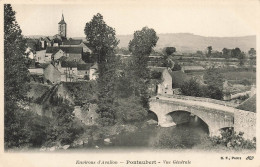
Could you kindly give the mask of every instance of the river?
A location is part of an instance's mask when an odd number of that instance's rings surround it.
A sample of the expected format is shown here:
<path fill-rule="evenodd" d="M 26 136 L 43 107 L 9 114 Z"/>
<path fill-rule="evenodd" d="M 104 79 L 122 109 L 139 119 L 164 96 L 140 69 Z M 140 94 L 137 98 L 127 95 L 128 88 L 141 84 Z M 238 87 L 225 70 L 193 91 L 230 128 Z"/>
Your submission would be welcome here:
<path fill-rule="evenodd" d="M 190 122 L 170 127 L 162 127 L 155 125 L 150 125 L 142 126 L 145 124 L 140 124 L 137 129 L 133 132 L 121 133 L 117 135 L 109 137 L 110 142 L 104 142 L 104 138 L 99 140 L 90 142 L 80 149 L 89 149 L 93 148 L 106 149 L 154 149 L 152 148 L 159 149 L 170 149 L 174 148 L 179 149 L 189 149 L 204 142 L 208 135 L 208 128 L 202 120 L 191 117 Z"/>

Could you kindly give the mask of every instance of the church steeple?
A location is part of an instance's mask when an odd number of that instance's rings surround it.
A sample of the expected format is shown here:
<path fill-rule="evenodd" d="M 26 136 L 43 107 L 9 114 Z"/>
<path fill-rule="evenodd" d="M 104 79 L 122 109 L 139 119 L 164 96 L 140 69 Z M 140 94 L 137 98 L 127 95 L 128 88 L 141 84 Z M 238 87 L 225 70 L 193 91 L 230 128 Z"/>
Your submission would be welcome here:
<path fill-rule="evenodd" d="M 58 34 L 62 36 L 60 37 L 65 37 L 66 38 L 67 27 L 66 22 L 65 23 L 63 12 L 62 14 L 61 20 L 58 24 Z"/>

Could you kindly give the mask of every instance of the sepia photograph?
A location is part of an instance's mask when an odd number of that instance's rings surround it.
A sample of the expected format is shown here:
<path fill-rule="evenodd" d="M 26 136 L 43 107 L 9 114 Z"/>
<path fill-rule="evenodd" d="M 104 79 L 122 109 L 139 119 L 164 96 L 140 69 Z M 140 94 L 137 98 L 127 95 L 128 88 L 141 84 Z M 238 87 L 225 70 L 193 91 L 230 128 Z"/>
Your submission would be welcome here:
<path fill-rule="evenodd" d="M 71 155 L 70 160 L 65 166 L 142 166 L 205 166 L 195 158 L 189 158 L 190 153 L 200 153 L 223 163 L 239 164 L 247 162 L 253 166 L 257 164 L 257 113 L 256 108 L 257 80 L 257 38 L 259 31 L 259 1 L 194 1 L 110 1 L 67 1 L 53 2 L 27 1 L 23 3 L 8 1 L 1 3 L 3 11 L 2 67 L 3 111 L 3 153 L 9 157 L 26 155 L 49 158 L 49 155 Z M 28 156 L 21 165 L 38 166 L 38 163 L 31 163 Z M 126 154 L 132 155 L 130 159 L 119 157 Z M 72 154 L 79 154 L 83 158 L 72 158 Z M 106 155 L 98 156 L 105 153 L 114 156 L 110 159 Z M 14 164 L 5 163 L 0 166 L 13 166 Z M 163 159 L 159 158 L 162 154 L 168 154 Z M 52 166 L 61 166 L 55 161 Z M 85 154 L 94 158 L 89 160 Z M 146 152 L 151 153 L 151 157 L 147 156 Z M 173 157 L 179 153 L 178 159 Z M 53 156 L 49 160 L 56 161 Z"/>

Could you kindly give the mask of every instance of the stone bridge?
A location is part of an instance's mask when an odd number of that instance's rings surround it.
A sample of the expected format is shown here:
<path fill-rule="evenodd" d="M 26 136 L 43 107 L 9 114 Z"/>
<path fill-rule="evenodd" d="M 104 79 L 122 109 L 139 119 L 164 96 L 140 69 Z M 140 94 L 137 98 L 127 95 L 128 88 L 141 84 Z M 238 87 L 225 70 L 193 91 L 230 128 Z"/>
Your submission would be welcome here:
<path fill-rule="evenodd" d="M 158 125 L 162 126 L 178 124 L 183 123 L 189 121 L 190 116 L 198 117 L 207 124 L 210 136 L 215 136 L 220 134 L 220 129 L 230 127 L 234 127 L 234 113 L 237 108 L 229 107 L 224 105 L 207 102 L 201 101 L 182 99 L 171 97 L 172 98 L 160 96 L 162 97 L 156 98 L 154 97 L 150 99 L 150 110 L 156 114 L 158 118 Z"/>

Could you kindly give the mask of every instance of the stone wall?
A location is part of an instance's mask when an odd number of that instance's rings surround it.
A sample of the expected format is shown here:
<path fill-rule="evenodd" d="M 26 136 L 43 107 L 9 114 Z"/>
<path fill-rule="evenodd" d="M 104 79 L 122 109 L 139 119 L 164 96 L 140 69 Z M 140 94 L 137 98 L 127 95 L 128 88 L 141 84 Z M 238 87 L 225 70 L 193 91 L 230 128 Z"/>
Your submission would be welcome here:
<path fill-rule="evenodd" d="M 75 106 L 74 111 L 75 117 L 79 119 L 80 121 L 86 125 L 92 125 L 96 124 L 96 121 L 98 117 L 98 116 L 97 112 L 96 114 L 97 106 L 96 104 L 92 104 L 90 103 L 82 107 L 78 106 Z"/>
<path fill-rule="evenodd" d="M 237 133 L 242 132 L 244 132 L 244 138 L 252 140 L 254 136 L 255 138 L 256 136 L 256 113 L 248 111 L 240 110 L 236 110 L 234 114 L 234 129 Z"/>

